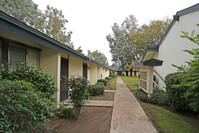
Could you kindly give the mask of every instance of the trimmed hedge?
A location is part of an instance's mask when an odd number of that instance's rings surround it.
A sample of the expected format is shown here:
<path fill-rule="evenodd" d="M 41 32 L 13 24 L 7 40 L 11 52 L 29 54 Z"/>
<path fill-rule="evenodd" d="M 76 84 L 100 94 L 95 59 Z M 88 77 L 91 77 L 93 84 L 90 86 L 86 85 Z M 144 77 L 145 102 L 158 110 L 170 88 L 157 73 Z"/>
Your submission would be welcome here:
<path fill-rule="evenodd" d="M 110 77 L 106 77 L 105 79 L 109 81 L 114 78 Z"/>
<path fill-rule="evenodd" d="M 108 76 L 114 78 L 118 75 L 115 74 L 111 74 Z"/>
<path fill-rule="evenodd" d="M 175 110 L 182 111 L 186 111 L 190 110 L 189 105 L 189 100 L 187 96 L 186 97 L 186 93 L 188 89 L 186 86 L 183 86 L 179 84 L 181 83 L 183 78 L 183 73 L 181 72 L 177 72 L 179 73 L 172 73 L 167 75 L 165 79 L 167 94 L 168 92 L 168 103 L 171 108 Z"/>
<path fill-rule="evenodd" d="M 104 84 L 101 82 L 99 82 L 94 85 L 89 85 L 88 84 L 87 89 L 91 96 L 97 96 L 105 94 L 104 93 Z"/>
<path fill-rule="evenodd" d="M 104 85 L 105 87 L 107 85 L 108 81 L 109 80 L 104 79 L 100 79 L 96 81 L 98 82 L 102 82 Z"/>
<path fill-rule="evenodd" d="M 150 99 L 149 97 L 148 99 L 147 93 L 145 92 L 141 89 L 137 89 L 135 95 L 136 93 L 136 95 L 141 101 L 155 104 L 160 105 L 168 105 L 168 98 L 167 93 L 162 90 L 156 89 L 156 87 L 153 91 L 153 92 Z"/>

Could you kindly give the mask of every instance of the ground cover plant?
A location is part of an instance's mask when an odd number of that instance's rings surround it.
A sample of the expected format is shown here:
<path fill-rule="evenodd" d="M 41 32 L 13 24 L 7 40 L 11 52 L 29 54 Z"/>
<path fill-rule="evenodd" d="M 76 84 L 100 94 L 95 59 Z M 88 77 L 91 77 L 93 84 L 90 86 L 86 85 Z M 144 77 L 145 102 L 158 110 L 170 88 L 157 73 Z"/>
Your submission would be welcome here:
<path fill-rule="evenodd" d="M 116 88 L 117 78 L 116 77 L 110 81 L 110 88 L 115 90 Z"/>
<path fill-rule="evenodd" d="M 153 122 L 160 131 L 160 132 L 167 133 L 197 133 L 198 131 L 190 124 L 185 121 L 181 116 L 177 114 L 167 110 L 164 108 L 153 105 L 147 105 L 146 108 L 151 111 L 151 112 L 153 116 L 152 120 Z"/>

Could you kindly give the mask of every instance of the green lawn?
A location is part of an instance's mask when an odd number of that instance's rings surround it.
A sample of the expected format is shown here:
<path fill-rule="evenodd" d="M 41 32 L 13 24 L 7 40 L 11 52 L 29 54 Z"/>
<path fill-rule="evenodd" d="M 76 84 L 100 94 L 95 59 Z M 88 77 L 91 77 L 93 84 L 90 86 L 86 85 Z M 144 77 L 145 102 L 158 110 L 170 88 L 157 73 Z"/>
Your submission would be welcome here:
<path fill-rule="evenodd" d="M 135 90 L 139 89 L 139 88 L 138 84 L 130 84 L 126 83 L 127 87 L 131 90 L 135 91 Z"/>
<path fill-rule="evenodd" d="M 121 76 L 121 77 L 125 84 L 126 83 L 138 83 L 138 76 Z"/>
<path fill-rule="evenodd" d="M 116 88 L 116 83 L 117 77 L 113 79 L 110 83 L 110 88 L 115 90 Z"/>
<path fill-rule="evenodd" d="M 183 120 L 183 118 L 179 115 L 169 111 L 161 107 L 156 106 L 152 105 L 148 105 L 145 107 L 151 111 L 153 115 L 153 119 L 152 120 L 154 124 L 158 127 L 159 127 L 160 131 L 160 132 L 167 133 L 198 133 L 197 129 L 193 128 L 190 124 Z"/>
<path fill-rule="evenodd" d="M 138 76 L 121 76 L 121 77 L 124 82 L 128 87 L 129 89 L 135 91 L 135 90 L 139 89 L 138 82 Z"/>

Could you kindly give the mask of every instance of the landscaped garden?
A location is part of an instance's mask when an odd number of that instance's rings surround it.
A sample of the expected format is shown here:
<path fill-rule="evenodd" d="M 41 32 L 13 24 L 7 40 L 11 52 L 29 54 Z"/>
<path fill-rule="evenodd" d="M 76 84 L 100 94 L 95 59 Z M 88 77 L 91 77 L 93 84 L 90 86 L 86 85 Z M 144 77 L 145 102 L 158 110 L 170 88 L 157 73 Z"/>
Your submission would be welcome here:
<path fill-rule="evenodd" d="M 1 106 L 0 115 L 0 132 L 10 132 L 8 133 L 17 132 L 63 132 L 65 133 L 69 131 L 72 132 L 87 132 L 89 131 L 94 132 L 101 131 L 105 133 L 109 133 L 112 113 L 112 107 L 82 107 L 84 100 L 93 97 L 93 99 L 106 100 L 109 98 L 109 100 L 113 100 L 114 96 L 106 93 L 104 95 L 104 89 L 115 77 L 115 75 L 110 75 L 107 80 L 98 80 L 98 83 L 92 86 L 92 85 L 87 86 L 88 82 L 85 78 L 79 77 L 68 79 L 67 83 L 70 88 L 70 97 L 73 103 L 73 107 L 61 105 L 59 109 L 55 107 L 60 104 L 56 102 L 55 96 L 57 89 L 55 86 L 55 81 L 53 77 L 44 73 L 41 69 L 36 69 L 32 66 L 29 66 L 25 63 L 23 63 L 18 65 L 14 68 L 8 66 L 8 69 L 2 68 L 0 75 L 0 108 Z"/>
<path fill-rule="evenodd" d="M 148 98 L 146 93 L 138 87 L 136 88 L 131 87 L 133 86 L 129 86 L 129 83 L 134 85 L 136 82 L 138 85 L 138 77 L 123 76 L 121 77 L 125 83 L 131 91 L 136 97 L 138 101 L 139 101 L 145 112 L 149 118 L 155 126 L 158 131 L 158 132 L 162 132 L 167 133 L 167 132 L 172 133 L 194 133 L 199 132 L 199 127 L 198 122 L 199 124 L 199 119 L 191 113 L 187 112 L 178 112 L 173 109 L 169 106 L 169 97 L 167 93 L 163 91 L 156 89 L 154 89 L 154 91 L 151 97 L 151 99 Z M 176 104 L 175 108 L 179 107 L 179 105 L 183 105 L 184 106 L 185 104 L 180 104 L 180 101 L 184 103 L 183 100 L 184 99 L 180 100 L 180 97 L 176 97 L 177 95 L 176 96 L 177 93 L 172 92 L 169 94 L 172 95 L 173 94 L 176 99 L 173 103 L 173 104 L 177 103 Z M 171 77 L 170 81 L 174 81 Z M 176 75 L 174 78 L 177 79 Z M 171 100 L 171 96 L 170 97 Z"/>

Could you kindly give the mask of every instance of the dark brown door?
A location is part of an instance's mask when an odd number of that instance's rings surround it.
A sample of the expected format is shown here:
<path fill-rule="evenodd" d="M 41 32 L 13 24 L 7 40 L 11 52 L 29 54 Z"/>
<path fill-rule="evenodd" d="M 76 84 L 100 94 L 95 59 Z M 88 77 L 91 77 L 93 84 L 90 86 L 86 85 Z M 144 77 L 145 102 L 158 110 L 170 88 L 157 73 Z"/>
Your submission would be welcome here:
<path fill-rule="evenodd" d="M 61 59 L 61 72 L 60 77 L 61 75 L 60 80 L 60 102 L 61 102 L 68 98 L 68 88 L 66 82 L 67 77 L 68 79 L 68 59 L 62 58 Z"/>
<path fill-rule="evenodd" d="M 87 79 L 87 64 L 85 63 L 83 63 L 83 77 Z"/>

